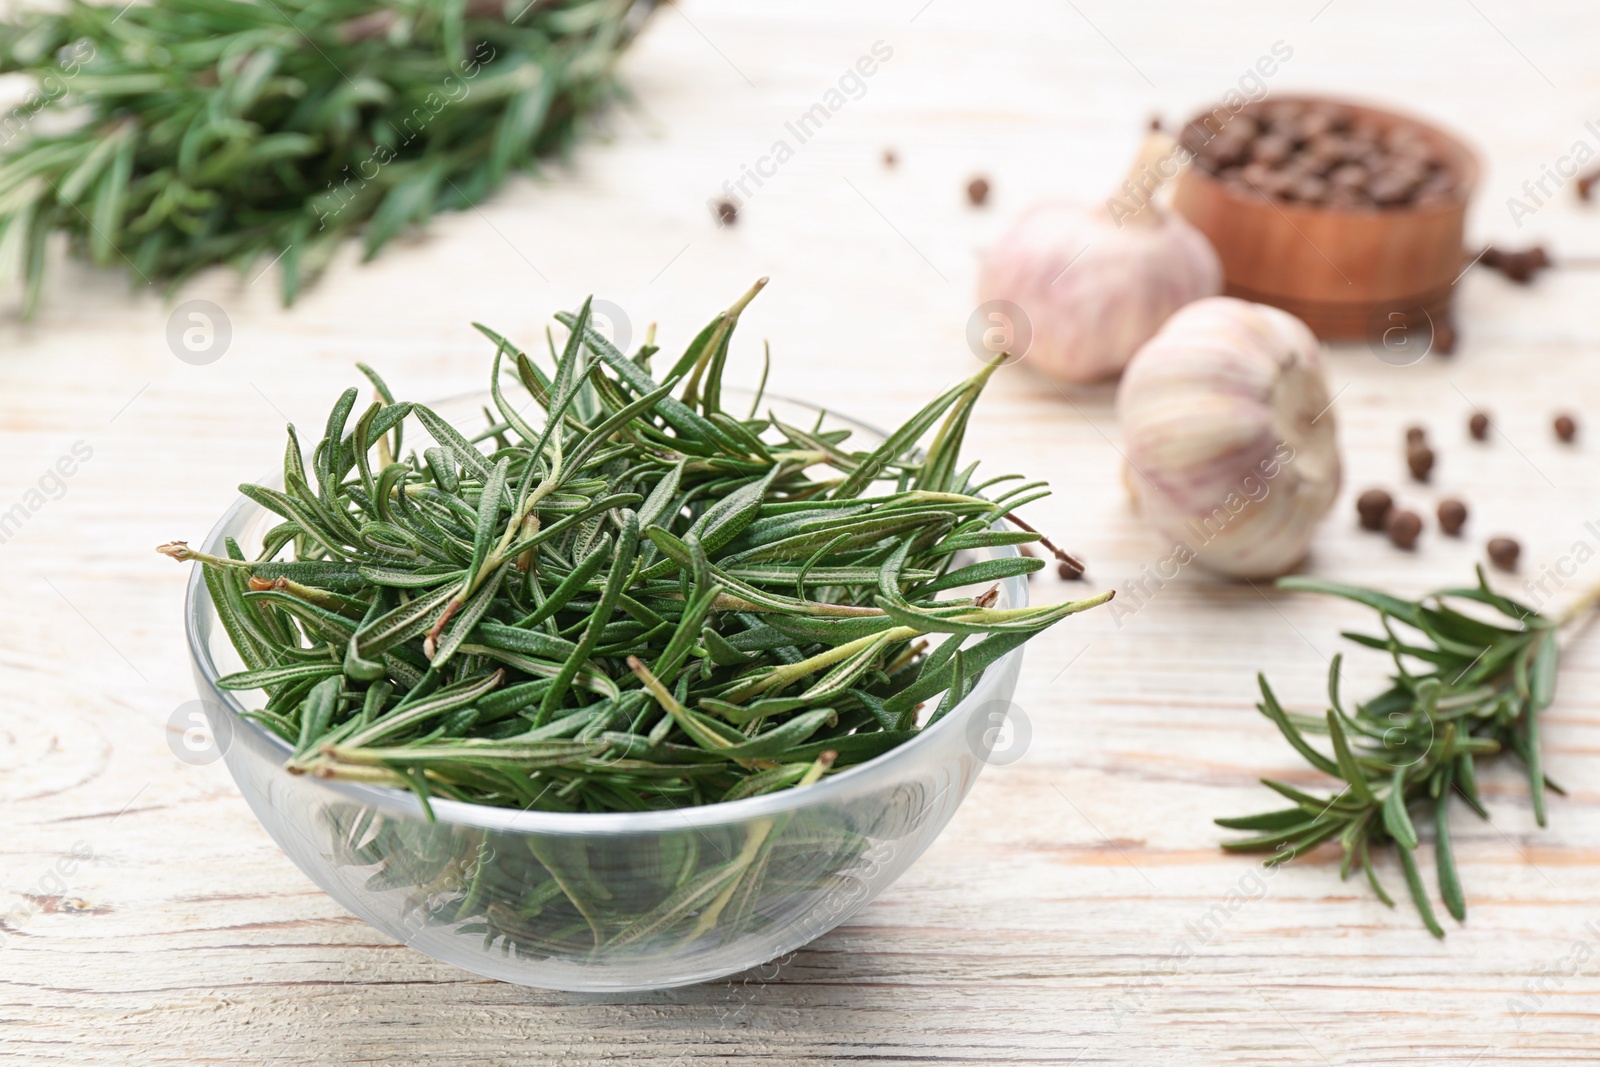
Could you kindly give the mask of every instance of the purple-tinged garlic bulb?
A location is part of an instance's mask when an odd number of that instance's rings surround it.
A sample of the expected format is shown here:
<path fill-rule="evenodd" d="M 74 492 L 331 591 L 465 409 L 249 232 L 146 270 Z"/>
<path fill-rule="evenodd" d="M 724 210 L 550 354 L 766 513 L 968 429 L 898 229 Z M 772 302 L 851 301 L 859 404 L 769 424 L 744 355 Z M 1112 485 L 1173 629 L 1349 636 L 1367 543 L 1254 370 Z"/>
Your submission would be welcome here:
<path fill-rule="evenodd" d="M 1271 578 L 1287 572 L 1305 557 L 1317 525 L 1332 505 L 1342 479 L 1336 428 L 1318 340 L 1301 320 L 1282 310 L 1225 296 L 1196 301 L 1180 310 L 1134 355 L 1117 390 L 1117 408 L 1130 490 L 1144 519 L 1170 540 L 1179 565 L 1193 559 L 1212 571 L 1239 578 Z"/>
<path fill-rule="evenodd" d="M 1140 346 L 1152 337 L 1173 312 L 1192 301 L 1220 293 L 1224 284 L 1220 260 L 1200 230 L 1152 202 L 1163 170 L 1177 171 L 1171 139 L 1152 133 L 1123 188 L 1138 190 L 1131 198 L 1119 197 L 1096 209 L 1065 203 L 1043 203 L 1032 208 L 984 255 L 979 278 L 979 302 L 1008 301 L 1020 307 L 1030 321 L 1032 340 L 1024 360 L 1045 375 L 1069 383 L 1087 383 L 1117 377 Z"/>

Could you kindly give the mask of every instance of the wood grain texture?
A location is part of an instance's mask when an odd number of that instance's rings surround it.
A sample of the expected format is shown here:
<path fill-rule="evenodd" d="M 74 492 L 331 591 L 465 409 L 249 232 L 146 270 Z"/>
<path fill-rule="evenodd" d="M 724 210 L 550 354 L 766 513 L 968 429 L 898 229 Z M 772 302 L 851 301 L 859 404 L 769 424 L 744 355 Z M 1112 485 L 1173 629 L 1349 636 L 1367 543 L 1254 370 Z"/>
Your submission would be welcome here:
<path fill-rule="evenodd" d="M 1436 943 L 1406 908 L 1388 911 L 1323 853 L 1264 879 L 1250 860 L 1222 855 L 1211 817 L 1257 809 L 1262 773 L 1318 786 L 1252 706 L 1254 670 L 1267 668 L 1291 705 L 1313 711 L 1346 607 L 1184 573 L 1129 618 L 1100 611 L 1068 620 L 1031 645 L 1019 695 L 1033 734 L 1024 759 L 986 772 L 945 834 L 905 877 L 848 924 L 777 965 L 728 981 L 655 994 L 592 998 L 489 983 L 389 942 L 318 892 L 266 838 L 220 765 L 190 768 L 168 750 L 167 718 L 193 695 L 180 623 L 184 572 L 149 550 L 170 538 L 199 538 L 247 479 L 275 465 L 285 419 L 312 426 L 365 359 L 413 398 L 478 388 L 488 357 L 472 319 L 534 344 L 550 313 L 596 292 L 676 348 L 760 274 L 774 278 L 741 326 L 735 377 L 754 383 L 762 337 L 774 343 L 773 389 L 888 423 L 973 366 L 963 340 L 978 252 L 1028 202 L 1047 195 L 1098 199 L 1120 175 L 1152 110 L 1175 119 L 1225 91 L 1277 39 L 1294 47 L 1272 89 L 1325 89 L 1389 100 L 1463 132 L 1489 163 L 1468 231 L 1476 241 L 1545 241 L 1570 265 L 1523 289 L 1476 269 L 1461 280 L 1457 355 L 1396 368 L 1351 345 L 1331 357 L 1348 485 L 1315 546 L 1313 572 L 1414 592 L 1463 578 L 1493 532 L 1520 536 L 1530 577 L 1600 531 L 1600 322 L 1594 317 L 1600 214 L 1562 193 L 1517 226 L 1505 202 L 1581 139 L 1600 149 L 1594 11 L 1573 0 L 1526 9 L 1502 0 L 1201 5 L 896 0 L 877 3 L 692 1 L 662 10 L 625 65 L 642 105 L 611 117 L 612 138 L 361 266 L 352 248 L 292 311 L 276 308 L 271 282 L 215 273 L 180 294 L 215 301 L 232 320 L 231 348 L 208 367 L 177 361 L 165 340 L 170 302 L 62 259 L 37 321 L 0 320 L 0 512 L 81 440 L 93 454 L 0 550 L 7 625 L 0 627 L 0 896 L 0 1061 L 27 1065 L 688 1063 L 1551 1064 L 1595 1061 L 1600 1023 L 1600 636 L 1575 645 L 1547 721 L 1548 771 L 1569 789 L 1539 831 L 1515 767 L 1498 767 L 1482 783 L 1495 819 L 1454 824 L 1470 918 Z M 1089 560 L 1094 584 L 1124 586 L 1164 552 L 1125 507 L 1110 389 L 1061 391 L 1020 367 L 998 375 L 971 430 L 973 453 L 1059 487 L 1029 518 Z M 748 198 L 736 227 L 716 229 L 705 206 L 880 39 L 894 50 L 865 87 Z M 1463 542 L 1427 535 L 1413 556 L 1356 529 L 1351 499 L 1374 483 L 1429 511 L 1440 494 L 1461 494 L 1474 510 Z M 1426 422 L 1441 458 L 1432 487 L 1404 482 L 1401 430 Z M 1578 410 L 1592 429 L 1565 448 L 1548 431 L 1556 407 Z M 1472 404 L 1491 409 L 1502 434 L 1479 446 L 1464 429 Z M 968 208 L 962 188 L 978 172 L 994 184 L 988 208 Z M 1043 578 L 1033 588 L 1045 600 L 1079 589 Z M 1600 581 L 1592 561 L 1557 595 Z M 92 857 L 52 877 L 75 847 Z"/>

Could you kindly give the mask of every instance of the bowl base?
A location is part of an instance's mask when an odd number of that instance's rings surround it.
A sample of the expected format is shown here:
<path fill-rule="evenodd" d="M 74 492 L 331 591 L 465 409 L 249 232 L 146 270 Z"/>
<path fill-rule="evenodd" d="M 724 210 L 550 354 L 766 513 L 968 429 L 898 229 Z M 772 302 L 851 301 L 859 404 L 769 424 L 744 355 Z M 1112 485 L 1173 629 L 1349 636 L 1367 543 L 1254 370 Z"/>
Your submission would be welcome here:
<path fill-rule="evenodd" d="M 1320 339 L 1327 341 L 1365 341 L 1383 344 L 1386 348 L 1397 349 L 1396 339 L 1418 341 L 1420 348 L 1449 354 L 1454 344 L 1453 304 L 1454 286 L 1449 286 L 1410 296 L 1386 300 L 1350 301 L 1318 301 L 1259 291 L 1229 282 L 1225 288 L 1226 295 L 1276 307 L 1289 312 L 1305 322 Z"/>

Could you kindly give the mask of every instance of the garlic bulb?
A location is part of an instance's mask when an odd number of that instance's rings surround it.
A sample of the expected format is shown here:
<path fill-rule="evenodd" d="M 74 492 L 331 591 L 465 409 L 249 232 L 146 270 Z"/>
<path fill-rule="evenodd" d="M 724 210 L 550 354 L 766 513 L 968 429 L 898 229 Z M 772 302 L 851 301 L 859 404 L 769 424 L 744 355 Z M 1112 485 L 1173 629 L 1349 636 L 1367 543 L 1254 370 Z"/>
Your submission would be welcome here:
<path fill-rule="evenodd" d="M 1087 383 L 1117 376 L 1135 352 L 1173 312 L 1189 302 L 1222 292 L 1222 272 L 1218 256 L 1202 233 L 1183 219 L 1150 202 L 1163 169 L 1176 170 L 1170 139 L 1155 133 L 1147 142 L 1124 188 L 1137 189 L 1134 205 L 1118 198 L 1095 210 L 1060 202 L 1037 205 L 985 255 L 980 269 L 979 300 L 1013 302 L 1027 315 L 1033 336 L 1025 360 L 1047 375 L 1069 383 Z"/>
<path fill-rule="evenodd" d="M 1273 577 L 1285 573 L 1305 556 L 1315 529 L 1334 501 L 1342 477 L 1334 418 L 1318 340 L 1300 319 L 1276 308 L 1227 297 L 1198 300 L 1179 311 L 1134 356 L 1120 384 L 1116 401 L 1131 491 L 1147 521 L 1172 540 L 1178 564 L 1194 559 L 1212 570 L 1240 578 Z"/>

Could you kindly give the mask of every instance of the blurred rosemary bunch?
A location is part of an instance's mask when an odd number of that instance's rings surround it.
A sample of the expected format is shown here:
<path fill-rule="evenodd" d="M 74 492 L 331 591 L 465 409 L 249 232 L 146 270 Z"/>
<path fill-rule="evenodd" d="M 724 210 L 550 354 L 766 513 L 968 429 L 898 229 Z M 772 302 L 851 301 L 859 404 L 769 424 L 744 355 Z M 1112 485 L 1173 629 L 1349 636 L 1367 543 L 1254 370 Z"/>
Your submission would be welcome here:
<path fill-rule="evenodd" d="M 1429 899 L 1417 857 L 1421 839 L 1413 811 L 1433 826 L 1436 875 L 1440 898 L 1453 918 L 1464 920 L 1467 911 L 1450 832 L 1449 809 L 1455 797 L 1484 820 L 1489 819 L 1477 787 L 1477 761 L 1510 751 L 1526 768 L 1536 822 L 1546 825 L 1546 791 L 1562 791 L 1542 771 L 1540 714 L 1553 700 L 1560 652 L 1557 639 L 1562 627 L 1585 616 L 1596 602 L 1591 594 L 1557 620 L 1492 591 L 1479 567 L 1476 586 L 1440 590 L 1418 600 L 1404 600 L 1379 591 L 1305 577 L 1282 578 L 1279 587 L 1343 597 L 1376 610 L 1381 634 L 1344 632 L 1353 643 L 1385 653 L 1395 666 L 1387 690 L 1348 709 L 1340 697 L 1341 656 L 1335 655 L 1328 674 L 1329 707 L 1321 718 L 1286 712 L 1262 675 L 1260 710 L 1312 767 L 1340 782 L 1333 794 L 1321 797 L 1278 780 L 1261 780 L 1293 806 L 1251 816 L 1216 819 L 1219 826 L 1253 833 L 1223 845 L 1231 851 L 1274 851 L 1267 865 L 1287 862 L 1330 839 L 1343 849 L 1342 879 L 1359 864 L 1375 894 L 1389 907 L 1394 903 L 1373 870 L 1371 852 L 1388 844 L 1395 846 L 1412 900 L 1430 932 L 1444 936 Z M 1327 735 L 1331 755 L 1308 743 L 1305 734 Z M 1457 606 L 1477 605 L 1475 614 Z"/>
<path fill-rule="evenodd" d="M 47 237 L 59 230 L 96 265 L 124 267 L 140 282 L 174 284 L 215 263 L 243 269 L 276 260 L 286 305 L 325 266 L 341 239 L 359 233 L 369 258 L 398 234 L 441 211 L 473 207 L 537 157 L 566 149 L 575 141 L 584 115 L 618 94 L 613 64 L 653 6 L 655 0 L 155 0 L 123 6 L 70 1 L 62 12 L 27 11 L 0 25 L 0 72 L 26 74 L 35 85 L 20 103 L 0 115 L 0 282 L 23 278 L 26 314 L 36 309 L 43 282 Z"/>
<path fill-rule="evenodd" d="M 252 717 L 292 745 L 291 772 L 395 786 L 474 803 L 557 811 L 633 811 L 737 799 L 804 785 L 900 745 L 953 709 L 994 661 L 1065 617 L 1110 599 L 1110 592 L 1047 607 L 996 607 L 996 583 L 1042 568 L 1042 558 L 974 553 L 1044 540 L 1029 528 L 997 528 L 1000 518 L 1048 493 L 1044 485 L 1011 475 L 983 478 L 960 455 L 969 416 L 994 365 L 939 395 L 883 442 L 856 447 L 847 428 L 790 425 L 755 403 L 739 414 L 725 404 L 722 382 L 734 325 L 764 280 L 706 326 L 658 378 L 651 372 L 652 342 L 628 356 L 588 326 L 589 308 L 559 316 L 571 336 L 545 363 L 481 326 L 495 347 L 487 424 L 470 437 L 424 405 L 398 401 L 368 368 L 378 398 L 358 412 L 356 388 L 340 397 L 307 461 L 291 426 L 281 489 L 246 484 L 240 490 L 281 519 L 252 559 L 231 542 L 216 556 L 173 542 L 162 553 L 202 563 L 211 598 L 246 669 L 221 680 L 225 688 L 266 693 Z M 433 439 L 421 452 L 402 452 L 402 433 L 415 423 Z M 506 388 L 522 388 L 532 399 L 519 407 Z"/>

